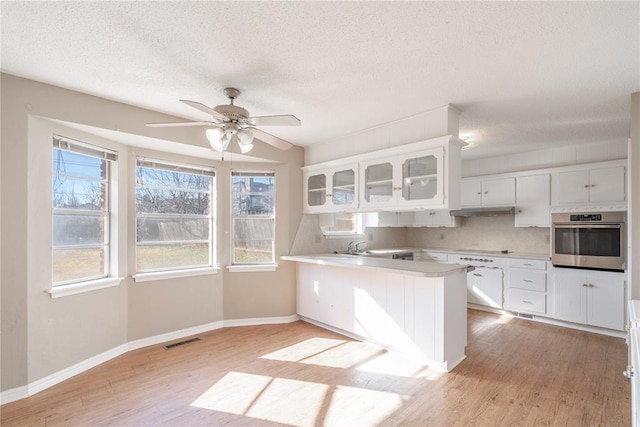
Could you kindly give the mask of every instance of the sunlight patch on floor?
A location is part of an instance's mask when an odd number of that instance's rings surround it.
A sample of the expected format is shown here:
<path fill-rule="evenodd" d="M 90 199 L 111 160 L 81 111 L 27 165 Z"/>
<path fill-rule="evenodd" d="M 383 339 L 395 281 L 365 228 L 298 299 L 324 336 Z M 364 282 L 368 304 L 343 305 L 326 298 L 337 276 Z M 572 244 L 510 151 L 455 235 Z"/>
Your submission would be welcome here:
<path fill-rule="evenodd" d="M 347 342 L 346 340 L 331 339 L 325 338 L 315 337 L 262 356 L 260 358 L 264 359 L 294 362 L 298 362 L 330 349 L 341 345 Z"/>
<path fill-rule="evenodd" d="M 370 426 L 381 425 L 386 418 L 402 406 L 404 398 L 398 394 L 344 386 L 337 386 L 332 395 L 330 405 L 322 424 L 328 426 Z"/>
<path fill-rule="evenodd" d="M 438 378 L 445 373 L 441 370 L 437 370 L 413 361 L 398 353 L 393 351 L 388 351 L 358 366 L 355 370 L 377 374 L 398 376 L 405 377 L 420 378 L 433 380 Z"/>
<path fill-rule="evenodd" d="M 199 397 L 191 406 L 212 410 L 247 416 L 253 418 L 303 427 L 315 425 L 329 387 L 325 384 L 234 372 L 229 373 Z"/>
<path fill-rule="evenodd" d="M 330 386 L 326 384 L 235 372 L 229 372 L 190 405 L 194 407 L 223 412 L 300 427 L 311 427 L 319 424 L 327 426 L 377 425 L 402 406 L 403 402 L 410 397 L 392 393 L 346 386 Z"/>

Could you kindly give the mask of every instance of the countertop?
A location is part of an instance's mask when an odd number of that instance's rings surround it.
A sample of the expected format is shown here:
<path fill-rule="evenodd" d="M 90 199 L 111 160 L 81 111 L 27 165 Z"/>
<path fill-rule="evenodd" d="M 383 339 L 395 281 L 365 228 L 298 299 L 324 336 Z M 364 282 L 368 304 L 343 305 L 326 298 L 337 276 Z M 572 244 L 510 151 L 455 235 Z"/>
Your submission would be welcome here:
<path fill-rule="evenodd" d="M 302 255 L 289 255 L 280 257 L 282 260 L 351 268 L 356 268 L 374 270 L 379 270 L 401 274 L 428 277 L 441 277 L 462 271 L 466 271 L 473 268 L 465 265 L 461 265 L 428 261 L 412 261 L 342 254 L 336 254 L 324 253 L 326 254 Z"/>

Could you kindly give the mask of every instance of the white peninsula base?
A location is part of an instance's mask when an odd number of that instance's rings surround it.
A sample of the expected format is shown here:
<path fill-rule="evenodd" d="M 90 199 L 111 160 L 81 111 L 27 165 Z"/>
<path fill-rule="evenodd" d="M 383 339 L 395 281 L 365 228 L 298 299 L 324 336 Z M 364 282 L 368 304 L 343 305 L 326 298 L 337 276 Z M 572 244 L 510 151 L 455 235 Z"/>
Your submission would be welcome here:
<path fill-rule="evenodd" d="M 297 269 L 297 312 L 303 319 L 320 326 L 354 338 L 375 343 L 399 352 L 422 364 L 449 371 L 464 359 L 467 340 L 467 327 L 466 270 L 460 266 L 445 273 L 420 275 L 415 272 L 404 272 L 398 269 L 388 270 L 378 268 L 370 269 L 350 265 L 338 266 L 300 260 Z M 412 262 L 411 265 L 424 264 L 428 270 L 428 262 Z M 288 257 L 289 260 L 299 260 L 294 257 Z M 408 261 L 395 261 L 402 264 Z"/>

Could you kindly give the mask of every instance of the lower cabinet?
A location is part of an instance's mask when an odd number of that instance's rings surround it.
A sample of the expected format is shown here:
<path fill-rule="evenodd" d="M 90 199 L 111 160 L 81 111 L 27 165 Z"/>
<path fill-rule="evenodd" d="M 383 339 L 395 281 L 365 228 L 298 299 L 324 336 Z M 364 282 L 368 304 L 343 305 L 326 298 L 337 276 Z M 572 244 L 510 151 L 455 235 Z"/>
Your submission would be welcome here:
<path fill-rule="evenodd" d="M 625 297 L 626 275 L 623 273 L 553 268 L 554 290 L 554 311 L 553 315 L 556 319 L 622 331 L 624 330 L 625 308 Z"/>
<path fill-rule="evenodd" d="M 510 259 L 509 266 L 505 307 L 506 309 L 522 313 L 547 315 L 547 261 L 539 260 L 517 259 Z"/>
<path fill-rule="evenodd" d="M 440 277 L 428 277 L 381 271 L 303 263 L 299 263 L 297 270 L 297 313 L 308 320 L 320 322 L 322 326 L 329 326 L 401 352 L 414 359 L 448 371 L 465 358 L 464 351 L 467 341 L 467 322 L 465 292 L 465 274 L 463 270 Z"/>
<path fill-rule="evenodd" d="M 475 269 L 467 274 L 467 298 L 469 303 L 487 306 L 495 308 L 503 308 L 503 271 L 501 268 L 481 267 L 475 267 Z"/>

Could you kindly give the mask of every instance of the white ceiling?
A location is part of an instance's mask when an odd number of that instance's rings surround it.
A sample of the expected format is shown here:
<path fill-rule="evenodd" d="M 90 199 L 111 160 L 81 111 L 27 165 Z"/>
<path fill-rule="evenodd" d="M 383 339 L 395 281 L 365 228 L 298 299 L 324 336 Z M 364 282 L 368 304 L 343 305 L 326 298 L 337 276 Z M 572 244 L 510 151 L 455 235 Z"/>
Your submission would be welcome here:
<path fill-rule="evenodd" d="M 177 101 L 188 98 L 212 106 L 228 103 L 221 90 L 232 85 L 243 92 L 236 102 L 254 115 L 295 114 L 304 124 L 299 128 L 270 128 L 266 130 L 303 147 L 450 104 L 461 110 L 460 132 L 474 146 L 463 154 L 470 159 L 561 145 L 627 140 L 629 132 L 629 95 L 640 90 L 640 2 L 124 2 L 0 2 L 2 31 L 0 65 L 4 72 L 186 118 L 204 121 L 208 116 Z"/>

